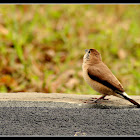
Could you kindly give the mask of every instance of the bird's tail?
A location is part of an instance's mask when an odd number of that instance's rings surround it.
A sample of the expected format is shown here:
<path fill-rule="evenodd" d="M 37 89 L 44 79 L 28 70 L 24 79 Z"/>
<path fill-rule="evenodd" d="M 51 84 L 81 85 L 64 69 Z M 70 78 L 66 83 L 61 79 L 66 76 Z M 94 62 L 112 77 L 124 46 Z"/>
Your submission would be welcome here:
<path fill-rule="evenodd" d="M 137 105 L 138 108 L 140 108 L 140 104 L 135 101 L 129 96 L 124 92 L 120 93 L 121 92 L 117 91 L 116 92 L 119 96 L 120 97 L 129 101 L 135 105 Z"/>

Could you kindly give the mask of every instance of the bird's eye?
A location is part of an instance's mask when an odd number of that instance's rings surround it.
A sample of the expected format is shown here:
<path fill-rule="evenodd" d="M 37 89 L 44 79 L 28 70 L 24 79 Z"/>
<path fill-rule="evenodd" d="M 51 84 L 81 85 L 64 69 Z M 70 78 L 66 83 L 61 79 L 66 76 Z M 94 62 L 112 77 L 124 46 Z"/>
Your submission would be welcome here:
<path fill-rule="evenodd" d="M 90 53 L 90 49 L 89 52 L 87 53 Z"/>

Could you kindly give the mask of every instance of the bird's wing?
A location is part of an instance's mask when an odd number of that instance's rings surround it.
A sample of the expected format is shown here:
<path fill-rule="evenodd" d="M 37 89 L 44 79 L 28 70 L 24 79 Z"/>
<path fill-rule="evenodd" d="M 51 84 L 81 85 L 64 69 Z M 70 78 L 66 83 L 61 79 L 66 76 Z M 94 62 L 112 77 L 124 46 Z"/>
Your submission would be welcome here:
<path fill-rule="evenodd" d="M 124 91 L 123 86 L 121 84 L 118 80 L 112 73 L 108 67 L 102 62 L 103 63 L 99 63 L 95 65 L 89 67 L 88 70 L 88 74 L 90 78 L 100 83 L 101 83 L 106 86 L 110 88 L 115 91 L 125 92 Z"/>

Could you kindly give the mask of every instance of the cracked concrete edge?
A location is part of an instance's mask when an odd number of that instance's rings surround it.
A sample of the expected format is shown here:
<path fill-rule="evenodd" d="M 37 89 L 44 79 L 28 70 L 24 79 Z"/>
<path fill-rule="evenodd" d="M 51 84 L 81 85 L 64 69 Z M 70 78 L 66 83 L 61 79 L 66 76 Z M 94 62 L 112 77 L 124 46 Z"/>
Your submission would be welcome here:
<path fill-rule="evenodd" d="M 5 107 L 10 106 L 15 107 L 13 106 L 20 107 L 49 107 L 74 108 L 98 108 L 103 109 L 114 108 L 118 109 L 117 108 L 123 109 L 121 108 L 136 108 L 136 106 L 135 106 L 128 101 L 114 96 L 111 96 L 105 97 L 109 99 L 110 100 L 101 100 L 96 104 L 90 104 L 84 103 L 85 100 L 89 100 L 92 98 L 98 98 L 102 95 L 79 95 L 75 94 L 59 93 L 47 93 L 29 92 L 18 92 L 16 93 L 0 93 L 0 107 Z M 129 96 L 131 97 L 135 100 L 140 103 L 140 96 Z"/>

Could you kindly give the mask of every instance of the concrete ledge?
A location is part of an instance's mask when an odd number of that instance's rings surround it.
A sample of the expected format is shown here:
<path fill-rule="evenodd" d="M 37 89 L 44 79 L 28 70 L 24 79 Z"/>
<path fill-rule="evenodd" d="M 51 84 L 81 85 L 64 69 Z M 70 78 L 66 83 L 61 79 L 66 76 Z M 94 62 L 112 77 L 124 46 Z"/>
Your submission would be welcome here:
<path fill-rule="evenodd" d="M 0 107 L 6 106 L 21 107 L 21 106 L 28 107 L 32 107 L 36 106 L 43 107 L 52 107 L 71 108 L 136 108 L 136 106 L 135 106 L 128 101 L 117 97 L 111 96 L 105 97 L 109 99 L 110 100 L 102 100 L 100 101 L 96 104 L 85 104 L 84 102 L 85 100 L 89 100 L 92 98 L 98 98 L 102 95 L 81 95 L 73 94 L 55 93 L 46 93 L 28 92 L 20 92 L 18 93 L 0 93 Z M 140 96 L 131 96 L 133 99 L 140 103 Z"/>
<path fill-rule="evenodd" d="M 45 136 L 113 136 L 140 136 L 140 109 L 136 107 L 127 101 L 113 96 L 108 97 L 110 100 L 101 101 L 96 104 L 85 104 L 83 100 L 88 100 L 92 98 L 97 98 L 101 95 L 77 95 L 73 94 L 51 93 L 0 93 L 0 136 Z M 140 96 L 131 96 L 138 102 L 140 102 Z"/>

